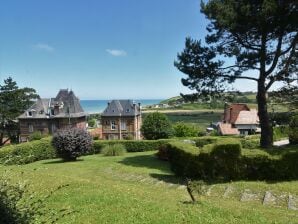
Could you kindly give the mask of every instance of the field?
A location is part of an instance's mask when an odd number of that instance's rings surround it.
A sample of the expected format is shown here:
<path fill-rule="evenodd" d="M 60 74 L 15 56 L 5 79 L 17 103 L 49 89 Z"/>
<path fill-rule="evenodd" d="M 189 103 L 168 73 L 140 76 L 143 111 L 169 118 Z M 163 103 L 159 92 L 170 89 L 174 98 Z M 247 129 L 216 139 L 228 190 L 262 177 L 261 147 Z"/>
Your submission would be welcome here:
<path fill-rule="evenodd" d="M 40 197 L 47 194 L 63 185 L 68 185 L 56 191 L 46 200 L 46 209 L 57 211 L 63 209 L 70 210 L 74 212 L 58 220 L 58 223 L 177 223 L 297 223 L 298 217 L 298 211 L 288 210 L 285 204 L 278 206 L 265 206 L 259 201 L 239 202 L 239 193 L 245 189 L 249 189 L 263 193 L 268 190 L 280 195 L 286 192 L 298 196 L 298 181 L 276 183 L 254 182 L 238 182 L 218 184 L 213 184 L 211 194 L 207 196 L 202 196 L 200 202 L 194 204 L 190 203 L 190 198 L 184 187 L 180 185 L 184 181 L 174 177 L 167 163 L 157 160 L 153 152 L 143 152 L 141 153 L 130 153 L 120 157 L 105 157 L 101 155 L 94 155 L 82 157 L 79 161 L 63 163 L 58 159 L 41 161 L 21 166 L 0 166 L 0 174 L 6 172 L 14 182 L 27 182 L 30 190 Z M 227 186 L 232 186 L 238 191 L 230 197 L 223 197 L 222 193 Z"/>

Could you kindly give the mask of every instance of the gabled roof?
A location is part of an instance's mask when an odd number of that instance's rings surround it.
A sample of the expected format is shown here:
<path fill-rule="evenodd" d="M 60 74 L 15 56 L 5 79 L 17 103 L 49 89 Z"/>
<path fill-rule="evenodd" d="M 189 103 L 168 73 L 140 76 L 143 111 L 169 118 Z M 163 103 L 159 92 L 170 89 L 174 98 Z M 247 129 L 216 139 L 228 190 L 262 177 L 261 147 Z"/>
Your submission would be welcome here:
<path fill-rule="evenodd" d="M 235 122 L 235 124 L 259 124 L 259 118 L 257 112 L 257 110 L 256 109 L 252 109 L 249 111 L 240 111 L 240 112 Z"/>
<path fill-rule="evenodd" d="M 72 91 L 68 91 L 67 89 L 61 89 L 55 98 L 47 99 L 43 98 L 39 98 L 34 104 L 21 115 L 19 117 L 20 119 L 25 118 L 31 119 L 38 118 L 47 118 L 52 117 L 50 118 L 79 117 L 85 116 L 87 115 L 82 108 L 79 100 Z M 59 113 L 54 115 L 50 115 L 51 109 L 52 109 L 56 108 L 54 107 L 59 107 Z M 29 117 L 27 113 L 31 111 L 33 112 L 32 117 Z"/>
<path fill-rule="evenodd" d="M 140 115 L 141 111 L 140 108 L 140 104 L 136 104 L 134 101 L 130 100 L 112 100 L 112 101 L 108 103 L 108 105 L 104 111 L 101 116 L 133 116 Z"/>
<path fill-rule="evenodd" d="M 231 124 L 227 123 L 224 123 L 220 122 L 219 125 L 219 130 L 222 135 L 238 135 L 239 133 L 238 129 L 237 128 L 233 128 Z"/>

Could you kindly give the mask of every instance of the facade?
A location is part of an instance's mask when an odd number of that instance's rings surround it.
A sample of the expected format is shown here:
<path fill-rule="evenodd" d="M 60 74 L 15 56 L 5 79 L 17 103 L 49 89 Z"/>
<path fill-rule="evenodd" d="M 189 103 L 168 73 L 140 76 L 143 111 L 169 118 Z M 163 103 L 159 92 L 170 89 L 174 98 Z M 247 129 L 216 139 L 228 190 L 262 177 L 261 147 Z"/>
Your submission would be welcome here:
<path fill-rule="evenodd" d="M 245 104 L 237 103 L 239 104 L 230 104 L 232 105 L 225 104 L 225 106 L 223 118 L 222 122 L 219 122 L 218 126 L 218 130 L 220 134 L 225 135 L 237 135 L 239 134 L 244 135 L 253 134 L 260 131 L 259 126 L 259 118 L 256 109 L 251 109 Z"/>
<path fill-rule="evenodd" d="M 108 103 L 107 107 L 104 111 L 101 116 L 102 131 L 103 139 L 113 140 L 114 139 L 133 139 L 137 140 L 141 139 L 141 134 L 140 130 L 142 122 L 141 113 L 141 108 L 140 103 L 138 104 L 131 100 L 113 100 Z"/>
<path fill-rule="evenodd" d="M 51 134 L 55 133 L 58 129 L 62 129 L 68 127 L 76 127 L 86 129 L 86 118 L 87 114 L 83 110 L 78 99 L 73 92 L 66 89 L 61 89 L 55 98 L 46 99 L 44 98 L 40 98 L 28 109 L 24 113 L 18 117 L 20 128 L 20 141 L 22 142 L 27 141 L 30 134 L 37 131 L 41 132 L 43 134 Z"/>

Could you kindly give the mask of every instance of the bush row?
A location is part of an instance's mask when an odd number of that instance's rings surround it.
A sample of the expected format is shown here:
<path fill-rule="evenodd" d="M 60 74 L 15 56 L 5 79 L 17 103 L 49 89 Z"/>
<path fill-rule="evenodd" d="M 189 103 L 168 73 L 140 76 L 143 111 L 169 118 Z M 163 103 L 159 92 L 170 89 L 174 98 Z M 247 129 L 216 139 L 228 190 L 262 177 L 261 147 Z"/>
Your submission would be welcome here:
<path fill-rule="evenodd" d="M 34 162 L 40 160 L 55 158 L 56 157 L 56 153 L 54 149 L 51 144 L 51 139 L 52 138 L 49 137 L 30 142 L 20 144 L 16 145 L 12 145 L 6 146 L 0 149 L 0 163 L 3 164 L 7 165 L 18 164 L 25 164 Z"/>
<path fill-rule="evenodd" d="M 202 148 L 199 148 L 193 145 L 180 142 L 171 142 L 162 148 L 163 155 L 167 154 L 172 169 L 176 175 L 192 178 L 208 180 L 237 180 L 241 179 L 252 180 L 290 180 L 298 178 L 298 165 L 297 161 L 298 157 L 298 149 L 289 146 L 287 150 L 279 151 L 273 151 L 270 153 L 259 149 L 252 150 L 242 149 L 240 142 L 225 140 L 225 141 L 218 143 L 206 145 Z"/>
<path fill-rule="evenodd" d="M 127 152 L 140 152 L 157 150 L 160 146 L 172 140 L 166 139 L 162 139 L 158 140 L 95 140 L 93 144 L 93 154 L 100 153 L 103 148 L 108 145 L 121 144 L 126 148 Z"/>

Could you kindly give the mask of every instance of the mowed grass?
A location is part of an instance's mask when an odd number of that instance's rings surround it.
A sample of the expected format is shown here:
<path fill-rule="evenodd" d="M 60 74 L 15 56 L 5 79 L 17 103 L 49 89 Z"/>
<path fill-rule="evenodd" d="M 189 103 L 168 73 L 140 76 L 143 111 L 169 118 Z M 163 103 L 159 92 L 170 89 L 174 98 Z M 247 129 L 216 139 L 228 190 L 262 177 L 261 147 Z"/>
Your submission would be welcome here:
<path fill-rule="evenodd" d="M 289 210 L 285 207 L 264 206 L 259 202 L 241 202 L 236 198 L 225 199 L 221 196 L 203 197 L 199 203 L 191 204 L 189 196 L 185 189 L 179 189 L 176 185 L 170 186 L 169 184 L 176 184 L 182 181 L 172 174 L 167 162 L 157 160 L 153 152 L 144 152 L 140 153 L 129 153 L 124 156 L 114 157 L 107 157 L 100 155 L 83 156 L 79 161 L 63 163 L 59 159 L 42 161 L 22 166 L 0 166 L 0 173 L 7 172 L 14 182 L 27 182 L 30 190 L 38 197 L 45 195 L 63 185 L 69 185 L 56 191 L 45 201 L 47 209 L 53 209 L 58 212 L 62 208 L 76 211 L 60 219 L 57 223 L 189 223 L 297 223 L 298 217 L 298 212 Z M 274 183 L 256 182 L 240 182 L 220 184 L 215 184 L 216 193 L 229 184 L 241 189 L 273 190 L 278 193 L 287 192 L 298 195 L 298 181 Z M 147 179 L 155 180 L 157 182 L 143 181 Z M 166 183 L 158 184 L 161 179 Z"/>

